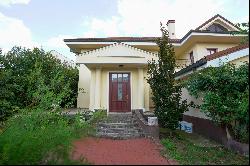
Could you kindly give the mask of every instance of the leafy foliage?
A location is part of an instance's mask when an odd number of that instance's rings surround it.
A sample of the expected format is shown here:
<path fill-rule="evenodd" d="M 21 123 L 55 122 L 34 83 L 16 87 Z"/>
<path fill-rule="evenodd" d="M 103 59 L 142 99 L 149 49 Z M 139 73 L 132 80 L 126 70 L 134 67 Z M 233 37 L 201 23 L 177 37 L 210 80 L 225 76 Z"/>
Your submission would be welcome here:
<path fill-rule="evenodd" d="M 0 165 L 5 164 L 9 165 L 11 164 L 16 165 L 25 164 L 23 165 L 52 164 L 81 164 L 76 161 L 73 161 L 69 158 L 72 151 L 72 142 L 75 138 L 79 138 L 84 136 L 91 135 L 94 131 L 93 127 L 96 121 L 104 117 L 103 112 L 98 112 L 93 114 L 90 119 L 86 120 L 81 118 L 80 114 L 78 114 L 72 119 L 65 115 L 63 116 L 60 110 L 50 111 L 45 111 L 41 109 L 31 110 L 23 110 L 19 113 L 7 120 L 7 123 L 3 131 L 0 136 Z"/>
<path fill-rule="evenodd" d="M 182 113 L 187 110 L 187 100 L 181 101 L 181 85 L 175 84 L 174 73 L 176 65 L 175 60 L 175 55 L 173 47 L 171 43 L 169 43 L 168 33 L 166 29 L 161 25 L 161 29 L 163 36 L 156 41 L 160 49 L 158 53 L 158 61 L 152 60 L 148 62 L 148 77 L 147 82 L 149 83 L 152 90 L 153 97 L 152 97 L 155 107 L 155 113 L 158 118 L 160 125 L 167 128 L 174 129 L 178 126 L 178 122 L 182 117 Z"/>
<path fill-rule="evenodd" d="M 76 97 L 78 92 L 77 88 L 78 78 L 78 70 L 75 68 L 73 68 L 66 64 L 55 58 L 48 52 L 35 48 L 32 50 L 19 47 L 13 47 L 11 51 L 4 55 L 0 53 L 0 121 L 4 120 L 15 113 L 20 109 L 27 108 L 42 108 L 46 110 L 55 108 L 56 107 L 70 107 L 76 105 Z"/>
<path fill-rule="evenodd" d="M 51 160 L 68 159 L 68 154 L 72 137 L 72 133 L 71 128 L 67 124 L 67 120 L 62 118 L 54 112 L 46 112 L 39 110 L 29 112 L 26 109 L 23 113 L 13 117 L 8 120 L 8 124 L 6 128 L 1 135 L 0 138 L 1 143 L 0 148 L 0 152 L 1 156 L 0 158 L 1 164 L 39 164 L 39 162 L 47 162 L 47 158 Z"/>
<path fill-rule="evenodd" d="M 249 43 L 249 22 L 247 23 L 237 23 L 236 26 L 241 30 L 238 32 L 233 32 L 234 36 L 236 34 L 247 34 L 247 36 L 246 36 L 242 39 L 241 44 Z"/>
<path fill-rule="evenodd" d="M 105 112 L 99 112 L 92 114 L 89 112 L 79 113 L 75 116 L 71 117 L 63 112 L 61 107 L 70 107 L 76 104 L 78 76 L 78 70 L 66 64 L 55 58 L 49 53 L 37 48 L 32 50 L 18 47 L 14 47 L 11 51 L 4 55 L 0 54 L 0 121 L 5 120 L 0 131 L 0 165 L 5 164 L 10 165 L 25 164 L 84 164 L 77 161 L 70 160 L 72 147 L 72 143 L 73 139 L 93 134 L 95 131 L 95 123 L 105 116 Z"/>
<path fill-rule="evenodd" d="M 186 87 L 192 96 L 199 97 L 203 96 L 203 103 L 200 108 L 210 118 L 217 123 L 227 127 L 231 132 L 232 136 L 237 140 L 244 142 L 248 142 L 249 140 L 249 80 L 248 76 L 249 72 L 249 64 L 247 63 L 242 65 L 237 68 L 234 64 L 226 64 L 219 67 L 209 67 L 200 71 L 196 72 L 190 76 L 186 83 Z"/>

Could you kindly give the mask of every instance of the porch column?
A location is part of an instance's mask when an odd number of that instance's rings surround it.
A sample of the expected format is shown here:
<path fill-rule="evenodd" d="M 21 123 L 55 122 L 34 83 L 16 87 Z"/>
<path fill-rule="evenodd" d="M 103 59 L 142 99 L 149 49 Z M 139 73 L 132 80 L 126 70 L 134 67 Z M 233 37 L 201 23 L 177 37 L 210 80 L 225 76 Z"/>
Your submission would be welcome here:
<path fill-rule="evenodd" d="M 143 72 L 143 68 L 138 68 L 138 105 L 139 109 L 143 109 L 144 107 L 144 81 Z"/>
<path fill-rule="evenodd" d="M 94 103 L 95 107 L 93 108 L 98 109 L 100 109 L 100 104 L 101 98 L 100 100 L 101 88 L 101 68 L 96 68 L 96 72 L 95 87 L 95 95 L 94 93 L 95 97 L 95 103 L 94 101 L 95 105 Z"/>
<path fill-rule="evenodd" d="M 95 69 L 93 69 L 91 70 L 91 74 L 90 89 L 90 104 L 89 109 L 92 111 L 94 111 L 95 105 L 95 73 L 96 75 Z"/>
<path fill-rule="evenodd" d="M 149 100 L 150 96 L 149 92 L 150 86 L 145 79 L 145 111 L 149 111 Z"/>

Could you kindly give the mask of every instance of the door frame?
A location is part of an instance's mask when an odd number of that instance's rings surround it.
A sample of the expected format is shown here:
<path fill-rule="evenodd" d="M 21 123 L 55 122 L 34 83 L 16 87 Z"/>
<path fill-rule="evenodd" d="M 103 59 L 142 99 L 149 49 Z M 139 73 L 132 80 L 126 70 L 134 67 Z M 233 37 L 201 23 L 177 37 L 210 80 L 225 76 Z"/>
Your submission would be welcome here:
<path fill-rule="evenodd" d="M 130 79 L 129 83 L 130 89 L 129 94 L 130 92 L 130 111 L 128 112 L 123 112 L 126 113 L 131 113 L 132 111 L 132 106 L 133 102 L 132 97 L 133 99 L 132 92 L 132 72 L 130 71 L 108 71 L 107 74 L 107 96 L 108 94 L 107 101 L 107 113 L 116 113 L 116 112 L 110 112 L 109 107 L 110 109 L 110 74 L 113 73 L 122 74 L 120 73 L 128 74 L 130 75 Z M 118 113 L 120 112 L 117 112 L 117 114 Z"/>

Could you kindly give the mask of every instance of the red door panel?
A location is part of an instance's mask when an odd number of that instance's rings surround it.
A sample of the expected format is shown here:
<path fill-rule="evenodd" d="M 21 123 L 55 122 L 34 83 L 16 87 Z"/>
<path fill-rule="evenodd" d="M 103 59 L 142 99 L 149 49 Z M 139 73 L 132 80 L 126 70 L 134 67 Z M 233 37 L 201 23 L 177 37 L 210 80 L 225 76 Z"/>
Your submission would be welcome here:
<path fill-rule="evenodd" d="M 110 73 L 109 78 L 109 104 L 110 112 L 130 112 L 131 110 L 131 105 L 130 86 L 130 74 L 128 73 Z"/>

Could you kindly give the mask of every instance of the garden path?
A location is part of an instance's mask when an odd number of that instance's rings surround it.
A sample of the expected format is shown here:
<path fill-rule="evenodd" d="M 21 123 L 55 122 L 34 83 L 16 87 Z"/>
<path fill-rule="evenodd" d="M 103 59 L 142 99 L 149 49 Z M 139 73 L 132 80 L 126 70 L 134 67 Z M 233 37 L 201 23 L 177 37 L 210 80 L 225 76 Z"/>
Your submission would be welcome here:
<path fill-rule="evenodd" d="M 178 163 L 171 160 L 164 158 L 160 153 L 160 148 L 161 150 L 160 144 L 155 144 L 152 140 L 144 138 L 133 139 L 123 140 L 117 140 L 101 138 L 91 138 L 87 138 L 81 139 L 74 142 L 74 147 L 75 147 L 73 155 L 73 159 L 79 159 L 82 155 L 86 159 L 92 164 L 105 165 L 173 165 Z"/>

